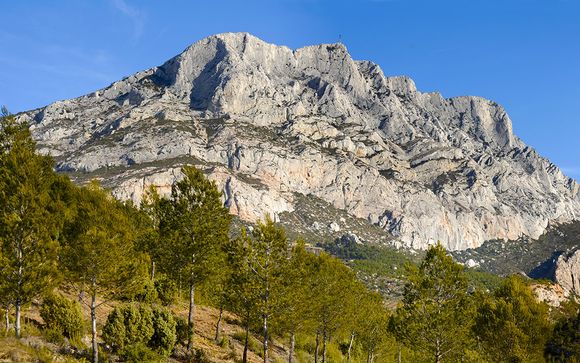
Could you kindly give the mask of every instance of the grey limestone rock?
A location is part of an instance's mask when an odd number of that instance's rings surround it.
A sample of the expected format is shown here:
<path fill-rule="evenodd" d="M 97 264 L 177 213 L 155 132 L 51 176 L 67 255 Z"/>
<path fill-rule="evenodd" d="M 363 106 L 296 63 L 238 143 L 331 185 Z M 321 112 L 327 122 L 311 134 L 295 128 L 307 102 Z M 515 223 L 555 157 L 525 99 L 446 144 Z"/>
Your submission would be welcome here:
<path fill-rule="evenodd" d="M 496 103 L 477 97 L 444 98 L 439 93 L 421 93 L 409 77 L 386 77 L 380 67 L 372 62 L 353 60 L 343 44 L 314 45 L 295 50 L 267 43 L 247 33 L 226 33 L 202 39 L 161 66 L 139 72 L 91 94 L 21 114 L 29 122 L 42 151 L 56 156 L 58 170 L 70 173 L 77 181 L 98 177 L 120 197 L 139 201 L 143 190 L 152 184 L 167 192 L 172 182 L 179 177 L 178 167 L 187 163 L 199 166 L 222 187 L 226 205 L 243 219 L 253 221 L 268 213 L 276 217 L 284 212 L 292 212 L 295 194 L 312 195 L 390 232 L 408 247 L 423 248 L 438 240 L 451 250 L 476 247 L 489 239 L 515 239 L 523 235 L 537 237 L 551 224 L 580 218 L 580 186 L 513 134 L 511 121 L 504 109 Z"/>

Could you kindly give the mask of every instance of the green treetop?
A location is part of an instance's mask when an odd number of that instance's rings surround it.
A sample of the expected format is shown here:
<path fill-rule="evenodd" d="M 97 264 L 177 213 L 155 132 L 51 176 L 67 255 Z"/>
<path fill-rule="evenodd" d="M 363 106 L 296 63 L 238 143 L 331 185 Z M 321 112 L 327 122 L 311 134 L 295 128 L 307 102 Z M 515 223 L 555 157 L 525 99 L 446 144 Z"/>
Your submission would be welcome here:
<path fill-rule="evenodd" d="M 548 312 L 547 307 L 544 303 L 538 302 L 533 293 L 522 277 L 514 275 L 506 278 L 500 287 L 479 308 L 476 316 L 475 333 L 481 340 L 484 352 L 494 362 L 543 362 L 543 349 L 546 341 L 549 336 Z"/>
<path fill-rule="evenodd" d="M 160 258 L 165 272 L 179 281 L 183 281 L 189 289 L 190 304 L 188 318 L 189 333 L 187 348 L 191 351 L 194 331 L 193 318 L 195 303 L 195 287 L 211 277 L 212 273 L 222 265 L 224 260 L 223 247 L 227 242 L 229 237 L 229 229 L 231 218 L 227 209 L 223 205 L 221 198 L 222 194 L 218 190 L 215 182 L 208 180 L 201 171 L 193 167 L 184 167 L 182 171 L 184 178 L 173 185 L 170 200 L 159 205 L 162 209 L 159 225 L 159 230 L 163 240 L 165 248 L 160 252 Z"/>
<path fill-rule="evenodd" d="M 67 272 L 67 278 L 78 287 L 82 293 L 80 298 L 84 298 L 84 293 L 88 293 L 88 305 L 91 311 L 93 354 L 93 363 L 98 362 L 98 354 L 96 320 L 96 309 L 105 302 L 107 298 L 113 298 L 138 288 L 147 271 L 143 268 L 143 256 L 136 253 L 134 242 L 135 231 L 124 206 L 109 194 L 100 188 L 97 183 L 93 183 L 86 187 L 79 188 L 77 192 L 75 206 L 76 213 L 72 222 L 66 228 L 66 243 L 63 249 L 61 261 Z M 106 299 L 100 302 L 96 301 L 98 296 Z"/>
<path fill-rule="evenodd" d="M 438 244 L 429 248 L 425 257 L 419 267 L 407 265 L 408 282 L 405 286 L 403 302 L 392 319 L 391 328 L 397 338 L 409 347 L 415 350 L 423 351 L 437 363 L 448 357 L 460 355 L 467 344 L 472 323 L 472 311 L 468 289 L 467 279 L 464 274 L 464 267 L 454 262 L 441 245 Z"/>

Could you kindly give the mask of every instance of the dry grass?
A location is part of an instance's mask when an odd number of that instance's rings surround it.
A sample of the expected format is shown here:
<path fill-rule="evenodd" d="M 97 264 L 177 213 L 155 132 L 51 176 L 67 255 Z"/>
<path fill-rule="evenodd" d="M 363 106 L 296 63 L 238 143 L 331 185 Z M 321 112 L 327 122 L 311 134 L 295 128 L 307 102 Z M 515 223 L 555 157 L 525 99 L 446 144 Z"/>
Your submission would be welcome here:
<path fill-rule="evenodd" d="M 234 339 L 234 335 L 243 333 L 244 329 L 238 323 L 239 319 L 232 313 L 224 312 L 221 323 L 220 336 L 219 342 L 215 340 L 215 333 L 216 325 L 219 315 L 219 310 L 208 306 L 197 305 L 194 313 L 195 325 L 194 350 L 202 350 L 210 362 L 221 363 L 234 363 L 240 361 L 243 353 L 243 342 Z M 76 361 L 72 359 L 68 360 L 58 354 L 58 346 L 45 341 L 39 328 L 44 324 L 39 313 L 40 304 L 37 302 L 23 311 L 23 320 L 29 328 L 26 338 L 19 340 L 9 337 L 0 339 L 0 362 L 53 362 Z M 105 323 L 108 315 L 119 302 L 104 302 L 97 311 L 97 324 L 99 331 Z M 286 348 L 274 341 L 269 352 L 271 362 L 286 361 Z M 254 350 L 248 350 L 248 363 L 261 363 L 261 345 L 254 344 Z M 82 341 L 88 348 L 90 345 L 90 332 L 88 328 L 90 313 L 88 306 L 82 303 L 82 311 L 87 324 L 86 334 Z M 177 345 L 174 357 L 170 358 L 169 362 L 188 361 L 184 345 Z M 171 307 L 174 314 L 183 318 L 187 317 L 188 304 L 184 301 Z M 71 300 L 78 300 L 78 293 L 71 289 L 63 288 L 59 292 Z M 256 335 L 253 340 L 259 341 L 260 337 Z"/>

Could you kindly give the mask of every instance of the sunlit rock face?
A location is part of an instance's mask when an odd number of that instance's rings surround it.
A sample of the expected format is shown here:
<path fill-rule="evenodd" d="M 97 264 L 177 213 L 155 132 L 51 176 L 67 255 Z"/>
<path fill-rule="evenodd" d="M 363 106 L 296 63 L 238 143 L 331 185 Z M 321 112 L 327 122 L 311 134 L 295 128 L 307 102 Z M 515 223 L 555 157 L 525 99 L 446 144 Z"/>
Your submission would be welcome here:
<path fill-rule="evenodd" d="M 41 150 L 55 156 L 58 170 L 68 173 L 80 182 L 96 176 L 119 197 L 139 201 L 144 189 L 153 184 L 166 193 L 179 174 L 179 166 L 190 163 L 203 169 L 222 188 L 226 205 L 244 220 L 253 221 L 268 213 L 276 217 L 294 210 L 296 195 L 312 195 L 394 234 L 400 244 L 419 249 L 440 240 L 449 250 L 476 247 L 488 239 L 515 239 L 523 235 L 538 237 L 550 223 L 570 221 L 580 218 L 579 185 L 515 136 L 507 112 L 494 102 L 477 97 L 444 98 L 439 93 L 420 93 L 408 77 L 386 77 L 378 65 L 371 62 L 353 60 L 343 44 L 316 45 L 295 50 L 266 43 L 246 33 L 228 33 L 208 37 L 194 44 L 161 66 L 139 72 L 92 94 L 52 104 L 19 116 L 29 120 Z"/>
<path fill-rule="evenodd" d="M 580 248 L 575 248 L 560 255 L 556 261 L 554 276 L 554 280 L 560 285 L 567 294 L 571 294 L 580 297 Z"/>

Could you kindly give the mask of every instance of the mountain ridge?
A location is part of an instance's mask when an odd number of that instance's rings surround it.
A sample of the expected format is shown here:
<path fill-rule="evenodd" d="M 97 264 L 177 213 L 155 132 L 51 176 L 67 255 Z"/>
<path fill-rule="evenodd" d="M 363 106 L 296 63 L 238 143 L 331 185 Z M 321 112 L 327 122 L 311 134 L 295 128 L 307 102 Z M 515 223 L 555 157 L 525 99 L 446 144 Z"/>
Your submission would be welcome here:
<path fill-rule="evenodd" d="M 138 201 L 143 190 L 152 183 L 165 192 L 179 175 L 178 167 L 190 162 L 204 169 L 221 187 L 231 212 L 250 222 L 268 213 L 278 216 L 294 211 L 295 193 L 314 196 L 396 236 L 401 245 L 420 249 L 438 240 L 451 250 L 477 247 L 488 239 L 516 239 L 523 235 L 537 238 L 551 224 L 577 220 L 580 215 L 580 186 L 513 134 L 511 121 L 502 106 L 480 97 L 468 96 L 444 98 L 438 93 L 420 93 L 410 77 L 386 77 L 379 66 L 369 61 L 354 61 L 342 43 L 309 46 L 293 50 L 267 43 L 247 33 L 225 33 L 203 38 L 160 66 L 134 74 L 93 93 L 19 115 L 29 121 L 40 148 L 56 157 L 58 170 L 76 175 L 79 181 L 100 176 L 118 197 Z M 332 228 L 328 225 L 310 229 Z"/>

